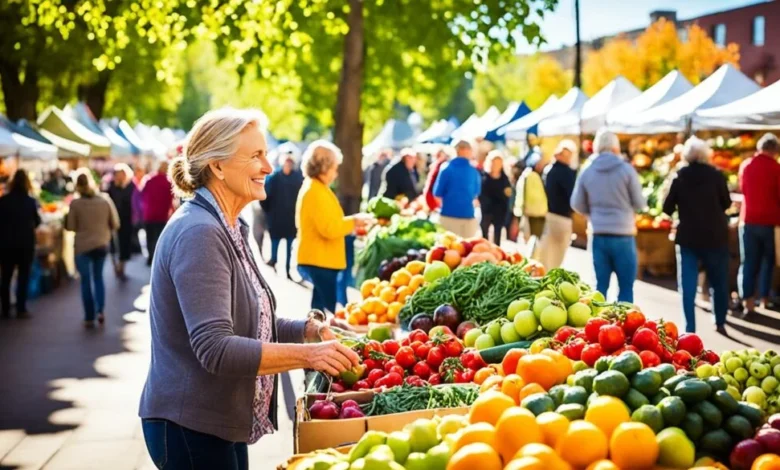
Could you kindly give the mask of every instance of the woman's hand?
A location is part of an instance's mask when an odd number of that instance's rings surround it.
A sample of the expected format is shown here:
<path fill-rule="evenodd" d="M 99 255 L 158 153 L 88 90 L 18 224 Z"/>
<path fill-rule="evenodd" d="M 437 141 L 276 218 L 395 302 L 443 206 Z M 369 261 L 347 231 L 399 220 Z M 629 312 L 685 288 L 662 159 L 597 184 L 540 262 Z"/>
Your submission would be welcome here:
<path fill-rule="evenodd" d="M 347 370 L 359 364 L 360 360 L 358 355 L 352 350 L 348 348 L 336 340 L 325 341 L 325 342 L 306 345 L 307 353 L 306 359 L 308 368 L 324 372 L 332 376 L 337 376 L 342 372 Z"/>
<path fill-rule="evenodd" d="M 328 341 L 337 339 L 334 333 L 330 329 L 328 324 L 312 318 L 307 321 L 304 332 L 304 341 L 308 343 L 323 341 Z"/>
<path fill-rule="evenodd" d="M 374 216 L 370 214 L 363 213 L 359 213 L 352 216 L 354 220 L 355 224 L 355 229 L 361 229 L 366 227 L 374 222 Z"/>

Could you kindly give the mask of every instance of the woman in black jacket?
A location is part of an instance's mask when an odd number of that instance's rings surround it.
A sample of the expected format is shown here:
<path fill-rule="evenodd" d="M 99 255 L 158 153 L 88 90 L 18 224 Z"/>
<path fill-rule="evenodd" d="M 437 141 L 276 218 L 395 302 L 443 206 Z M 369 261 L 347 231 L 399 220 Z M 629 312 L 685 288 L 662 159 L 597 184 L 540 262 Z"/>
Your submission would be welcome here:
<path fill-rule="evenodd" d="M 10 285 L 14 270 L 18 270 L 16 297 L 16 308 L 17 318 L 25 318 L 29 317 L 26 306 L 30 270 L 33 260 L 35 248 L 35 229 L 41 222 L 36 200 L 30 196 L 31 184 L 25 170 L 17 170 L 10 184 L 8 193 L 0 198 L 0 263 L 0 299 L 2 308 L 0 312 L 4 318 L 10 317 Z"/>
<path fill-rule="evenodd" d="M 271 238 L 271 257 L 268 263 L 271 267 L 275 267 L 278 257 L 279 246 L 282 240 L 286 240 L 286 274 L 288 279 L 293 280 L 290 271 L 292 256 L 292 245 L 297 233 L 295 218 L 295 211 L 298 194 L 303 182 L 303 176 L 300 171 L 295 168 L 295 161 L 292 154 L 286 154 L 282 163 L 282 168 L 274 172 L 267 178 L 266 187 L 266 199 L 261 202 L 262 209 L 266 214 L 269 234 Z"/>
<path fill-rule="evenodd" d="M 500 245 L 502 229 L 505 225 L 506 218 L 509 210 L 509 201 L 512 194 L 512 186 L 503 168 L 503 157 L 500 151 L 494 150 L 487 155 L 484 166 L 485 171 L 482 175 L 481 193 L 479 199 L 482 217 L 481 224 L 482 236 L 487 239 L 490 226 L 493 225 L 493 240 L 496 245 Z"/>
<path fill-rule="evenodd" d="M 118 243 L 112 243 L 112 253 L 116 245 L 118 244 L 119 261 L 114 268 L 119 279 L 125 279 L 125 264 L 131 257 L 133 234 L 134 230 L 133 225 L 133 212 L 132 203 L 133 195 L 136 190 L 136 186 L 132 180 L 133 174 L 131 169 L 125 164 L 117 164 L 114 168 L 114 173 L 112 182 L 108 190 L 108 193 L 114 204 L 117 210 L 120 222 L 120 226 L 118 230 L 116 239 Z"/>
<path fill-rule="evenodd" d="M 686 332 L 695 332 L 695 300 L 700 263 L 704 267 L 710 286 L 716 330 L 724 335 L 728 302 L 728 267 L 729 263 L 728 240 L 728 220 L 725 211 L 732 205 L 726 180 L 722 173 L 709 164 L 711 150 L 705 142 L 693 136 L 684 144 L 683 155 L 687 165 L 680 169 L 674 179 L 663 205 L 663 211 L 670 216 L 677 210 L 679 221 L 676 232 L 678 285 L 682 298 Z"/>

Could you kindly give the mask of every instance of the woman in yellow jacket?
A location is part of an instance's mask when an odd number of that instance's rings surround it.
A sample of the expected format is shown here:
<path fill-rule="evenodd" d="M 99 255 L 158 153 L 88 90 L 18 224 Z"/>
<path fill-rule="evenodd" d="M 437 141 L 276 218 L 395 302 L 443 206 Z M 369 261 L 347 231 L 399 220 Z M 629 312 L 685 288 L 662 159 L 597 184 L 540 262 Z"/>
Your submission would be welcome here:
<path fill-rule="evenodd" d="M 313 283 L 313 293 L 311 307 L 325 311 L 335 312 L 337 295 L 337 277 L 340 271 L 346 268 L 345 236 L 364 227 L 372 218 L 364 214 L 345 216 L 336 196 L 329 186 L 335 181 L 342 158 L 341 150 L 330 142 L 319 140 L 309 144 L 302 158 L 302 167 L 305 179 L 298 196 L 296 208 L 296 225 L 298 229 L 298 246 L 297 261 L 300 274 Z"/>

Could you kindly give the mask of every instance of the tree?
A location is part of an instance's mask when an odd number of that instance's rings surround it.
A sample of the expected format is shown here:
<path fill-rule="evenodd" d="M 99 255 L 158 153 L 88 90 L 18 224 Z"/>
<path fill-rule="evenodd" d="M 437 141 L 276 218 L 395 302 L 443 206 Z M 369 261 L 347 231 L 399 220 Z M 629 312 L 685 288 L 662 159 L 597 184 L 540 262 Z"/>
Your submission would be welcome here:
<path fill-rule="evenodd" d="M 533 109 L 537 108 L 552 95 L 560 96 L 566 93 L 572 85 L 572 74 L 564 71 L 558 62 L 546 55 L 540 53 L 529 56 L 510 56 L 488 65 L 485 71 L 476 75 L 474 86 L 469 95 L 478 113 L 484 113 L 490 106 L 494 105 L 501 109 L 505 108 L 511 101 L 525 101 L 527 105 Z"/>
<path fill-rule="evenodd" d="M 641 89 L 647 89 L 673 70 L 677 69 L 694 84 L 698 84 L 720 66 L 727 63 L 739 66 L 739 52 L 738 45 L 732 43 L 724 48 L 718 47 L 701 27 L 695 24 L 687 26 L 687 39 L 683 42 L 679 36 L 675 24 L 662 18 L 651 25 L 633 42 L 623 36 L 619 36 L 610 40 L 599 50 L 591 52 L 588 56 L 584 68 L 584 91 L 591 96 L 617 76 L 622 75 Z"/>

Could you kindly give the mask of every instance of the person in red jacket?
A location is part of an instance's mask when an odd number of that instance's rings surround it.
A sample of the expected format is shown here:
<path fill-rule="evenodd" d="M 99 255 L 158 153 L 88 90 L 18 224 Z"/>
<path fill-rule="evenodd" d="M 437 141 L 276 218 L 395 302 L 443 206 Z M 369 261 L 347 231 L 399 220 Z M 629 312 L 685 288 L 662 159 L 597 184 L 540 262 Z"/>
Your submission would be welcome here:
<path fill-rule="evenodd" d="M 745 311 L 743 317 L 752 314 L 754 310 L 757 279 L 759 280 L 758 292 L 762 299 L 763 307 L 767 306 L 772 280 L 772 272 L 775 261 L 775 252 L 774 233 L 775 227 L 780 226 L 780 164 L 777 160 L 780 149 L 780 143 L 775 135 L 768 133 L 760 138 L 757 145 L 758 152 L 742 164 L 739 171 L 739 182 L 744 200 L 741 208 L 739 234 L 741 263 L 739 273 L 739 283 L 740 295 L 744 302 Z"/>
<path fill-rule="evenodd" d="M 173 198 L 172 185 L 168 175 L 168 162 L 160 162 L 157 173 L 147 175 L 142 182 L 141 192 L 144 228 L 146 232 L 146 241 L 148 252 L 147 265 L 151 266 L 157 242 L 173 210 Z"/>
<path fill-rule="evenodd" d="M 436 179 L 443 164 L 449 160 L 449 156 L 443 147 L 437 153 L 434 161 L 428 174 L 424 188 L 424 193 L 426 204 L 431 212 L 441 207 L 440 201 L 433 195 L 433 189 Z"/>

